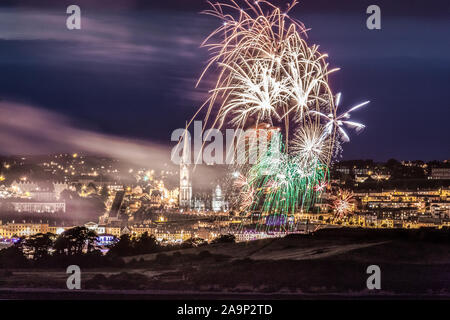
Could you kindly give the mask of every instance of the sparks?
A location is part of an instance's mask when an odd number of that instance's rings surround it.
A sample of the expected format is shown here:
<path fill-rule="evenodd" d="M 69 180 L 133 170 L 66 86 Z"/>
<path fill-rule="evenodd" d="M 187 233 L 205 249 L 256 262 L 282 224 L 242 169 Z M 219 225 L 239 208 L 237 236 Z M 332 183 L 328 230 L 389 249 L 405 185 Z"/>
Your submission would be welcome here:
<path fill-rule="evenodd" d="M 221 20 L 222 24 L 207 37 L 203 44 L 212 54 L 198 82 L 214 67 L 215 83 L 207 100 L 197 113 L 206 108 L 205 125 L 220 129 L 229 126 L 237 129 L 258 128 L 262 124 L 278 129 L 278 133 L 273 135 L 269 150 L 260 156 L 255 164 L 240 165 L 235 171 L 239 173 L 234 184 L 240 191 L 240 210 L 256 210 L 268 214 L 291 214 L 300 208 L 307 210 L 320 196 L 328 182 L 328 168 L 333 157 L 341 150 L 340 141 L 349 142 L 349 137 L 342 127 L 346 126 L 360 130 L 365 126 L 349 120 L 350 113 L 365 105 L 368 101 L 351 108 L 341 115 L 337 115 L 341 94 L 334 95 L 329 85 L 329 75 L 339 69 L 330 69 L 327 61 L 328 55 L 320 52 L 317 45 L 309 45 L 306 41 L 306 27 L 288 13 L 298 2 L 294 0 L 284 11 L 267 1 L 259 0 L 254 2 L 231 0 L 226 3 L 210 3 L 212 8 L 203 12 Z M 345 214 L 347 209 L 338 209 Z"/>

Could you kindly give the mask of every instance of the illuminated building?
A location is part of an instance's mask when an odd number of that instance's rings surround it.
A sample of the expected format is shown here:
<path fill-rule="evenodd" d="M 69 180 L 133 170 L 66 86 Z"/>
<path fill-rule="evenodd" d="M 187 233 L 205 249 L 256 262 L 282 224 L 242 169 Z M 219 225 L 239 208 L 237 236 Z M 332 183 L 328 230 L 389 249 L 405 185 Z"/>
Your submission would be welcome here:
<path fill-rule="evenodd" d="M 34 191 L 39 189 L 39 188 L 38 184 L 30 182 L 21 182 L 13 181 L 12 185 L 11 183 L 11 188 L 19 190 L 23 193 Z"/>
<path fill-rule="evenodd" d="M 152 190 L 150 196 L 150 206 L 153 207 L 160 207 L 162 203 L 162 195 L 160 191 L 158 190 Z"/>
<path fill-rule="evenodd" d="M 59 199 L 62 191 L 69 189 L 69 185 L 66 183 L 57 182 L 47 183 L 37 183 L 26 181 L 16 182 L 18 181 L 12 181 L 11 188 L 20 194 L 25 195 L 39 201 L 50 201 L 54 200 Z"/>
<path fill-rule="evenodd" d="M 432 168 L 431 170 L 431 174 L 429 177 L 429 179 L 445 179 L 450 180 L 450 168 Z"/>
<path fill-rule="evenodd" d="M 430 210 L 431 214 L 433 217 L 442 218 L 450 218 L 450 201 L 442 201 L 440 202 L 432 202 L 430 205 Z"/>
<path fill-rule="evenodd" d="M 116 237 L 120 237 L 121 233 L 121 228 L 119 227 L 113 227 L 107 226 L 106 229 L 106 234 L 110 234 Z"/>
<path fill-rule="evenodd" d="M 84 225 L 87 229 L 88 229 L 95 232 L 99 235 L 106 234 L 106 228 L 104 225 L 100 225 L 94 222 L 89 222 Z"/>
<path fill-rule="evenodd" d="M 205 201 L 202 199 L 195 197 L 193 200 L 193 210 L 198 212 L 202 212 L 206 211 L 206 208 Z"/>
<path fill-rule="evenodd" d="M 212 198 L 211 207 L 214 212 L 225 211 L 227 210 L 227 203 L 224 199 L 220 185 L 217 185 L 213 191 Z"/>
<path fill-rule="evenodd" d="M 158 231 L 154 234 L 157 240 L 161 242 L 176 242 L 180 243 L 189 239 L 192 237 L 192 233 L 188 232 L 182 230 L 180 231 L 176 231 L 172 232 L 166 231 Z"/>
<path fill-rule="evenodd" d="M 146 232 L 150 235 L 154 234 L 156 233 L 156 229 L 154 226 L 146 225 L 134 225 L 129 228 L 131 232 L 130 233 L 134 236 L 139 236 L 145 233 Z"/>
<path fill-rule="evenodd" d="M 9 239 L 15 236 L 29 236 L 40 233 L 45 233 L 49 232 L 49 228 L 48 224 L 26 223 L 11 223 L 3 224 L 2 225 L 0 221 L 0 237 Z"/>
<path fill-rule="evenodd" d="M 108 246 L 114 244 L 116 241 L 116 237 L 113 235 L 105 234 L 103 234 L 97 237 L 97 244 L 101 246 Z"/>
<path fill-rule="evenodd" d="M 17 212 L 26 212 L 41 213 L 45 213 L 66 212 L 66 206 L 65 202 L 36 202 L 31 200 L 29 201 L 22 200 L 18 201 L 12 201 L 11 204 L 13 206 L 13 210 Z"/>

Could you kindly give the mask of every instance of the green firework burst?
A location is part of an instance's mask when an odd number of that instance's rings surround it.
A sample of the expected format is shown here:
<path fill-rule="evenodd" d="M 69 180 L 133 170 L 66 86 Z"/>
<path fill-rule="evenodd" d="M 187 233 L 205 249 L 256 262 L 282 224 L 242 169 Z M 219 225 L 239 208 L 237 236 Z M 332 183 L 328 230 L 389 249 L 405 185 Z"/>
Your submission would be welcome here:
<path fill-rule="evenodd" d="M 284 152 L 285 148 L 281 141 L 281 135 L 278 135 L 276 139 L 271 142 L 267 152 L 258 159 L 257 163 L 250 167 L 247 174 L 247 190 L 242 190 L 245 192 L 250 190 L 254 191 L 253 200 L 249 205 L 249 210 L 256 210 L 260 211 L 264 214 L 294 214 L 296 210 L 300 209 L 307 210 L 318 198 L 321 191 L 317 191 L 315 187 L 325 182 L 328 176 L 328 167 L 317 159 L 306 161 L 298 155 L 291 155 Z"/>

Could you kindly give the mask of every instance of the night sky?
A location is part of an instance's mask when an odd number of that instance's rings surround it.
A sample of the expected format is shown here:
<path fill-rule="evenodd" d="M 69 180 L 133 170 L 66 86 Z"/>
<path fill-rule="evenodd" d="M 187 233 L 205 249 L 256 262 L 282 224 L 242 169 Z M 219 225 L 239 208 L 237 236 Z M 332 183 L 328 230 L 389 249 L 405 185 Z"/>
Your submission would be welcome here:
<path fill-rule="evenodd" d="M 200 48 L 201 41 L 221 22 L 198 13 L 207 6 L 203 0 L 166 0 L 157 5 L 152 1 L 112 1 L 10 1 L 0 5 L 0 97 L 4 103 L 14 103 L 51 112 L 70 120 L 73 126 L 105 134 L 144 140 L 169 145 L 171 131 L 183 126 L 205 99 L 205 87 L 194 89 L 196 80 L 200 74 L 208 57 L 207 49 Z M 365 100 L 371 100 L 370 105 L 352 114 L 352 119 L 365 123 L 367 128 L 359 134 L 352 134 L 350 143 L 344 145 L 343 158 L 385 160 L 391 158 L 404 159 L 441 160 L 450 158 L 450 38 L 449 1 L 329 1 L 303 0 L 290 15 L 302 20 L 309 29 L 309 43 L 318 43 L 322 51 L 328 53 L 330 66 L 342 68 L 330 78 L 333 91 L 342 93 L 342 108 L 348 107 Z M 82 11 L 82 30 L 69 31 L 66 27 L 66 7 L 70 4 L 79 4 Z M 366 26 L 366 7 L 371 4 L 380 5 L 382 15 L 382 30 L 368 30 Z M 11 152 L 1 144 L 7 136 L 0 132 L 0 153 Z M 28 138 L 39 145 L 39 127 L 35 136 Z M 7 137 L 14 137 L 13 127 Z"/>

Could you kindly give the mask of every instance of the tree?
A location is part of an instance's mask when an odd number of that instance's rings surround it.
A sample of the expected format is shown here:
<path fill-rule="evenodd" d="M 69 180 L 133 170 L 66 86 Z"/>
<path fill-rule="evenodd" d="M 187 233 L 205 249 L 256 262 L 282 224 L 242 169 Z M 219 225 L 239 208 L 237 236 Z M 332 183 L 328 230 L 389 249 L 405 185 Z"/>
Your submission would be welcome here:
<path fill-rule="evenodd" d="M 158 243 L 156 239 L 153 235 L 149 235 L 148 232 L 144 232 L 140 237 L 136 239 L 133 245 L 135 254 L 153 253 L 158 251 L 159 247 Z"/>
<path fill-rule="evenodd" d="M 76 185 L 75 183 L 75 188 L 77 193 L 81 193 L 82 188 L 82 184 L 81 183 L 77 183 Z"/>
<path fill-rule="evenodd" d="M 55 235 L 51 233 L 39 233 L 29 237 L 25 239 L 23 245 L 26 251 L 33 255 L 33 260 L 39 260 L 47 257 L 50 255 L 49 250 L 53 247 Z"/>
<path fill-rule="evenodd" d="M 221 235 L 218 237 L 212 240 L 211 244 L 224 243 L 234 243 L 236 239 L 234 235 L 230 234 L 225 234 L 227 235 Z"/>
<path fill-rule="evenodd" d="M 394 159 L 390 158 L 392 159 L 389 159 L 386 163 L 386 167 L 392 169 L 397 168 L 401 166 L 401 164 L 398 160 Z"/>
<path fill-rule="evenodd" d="M 124 256 L 131 255 L 133 252 L 133 243 L 129 234 L 124 234 L 122 235 L 121 235 L 118 242 L 111 246 L 109 252 L 108 250 L 108 255 L 113 256 Z"/>
<path fill-rule="evenodd" d="M 0 268 L 18 268 L 26 266 L 28 264 L 28 260 L 24 254 L 22 245 L 20 239 L 19 242 L 7 248 L 0 250 Z"/>
<path fill-rule="evenodd" d="M 208 242 L 201 238 L 189 238 L 182 243 L 182 247 L 186 248 L 197 247 L 202 246 L 208 244 L 206 243 Z"/>
<path fill-rule="evenodd" d="M 403 174 L 403 168 L 402 164 L 398 161 L 394 159 L 389 159 L 386 163 L 386 167 L 388 168 L 391 175 L 392 179 L 398 179 L 402 178 Z"/>
<path fill-rule="evenodd" d="M 96 193 L 97 191 L 97 186 L 92 182 L 90 182 L 87 186 L 87 188 L 88 192 L 92 193 Z"/>
<path fill-rule="evenodd" d="M 97 234 L 93 231 L 88 229 L 85 227 L 76 227 L 63 232 L 56 240 L 54 246 L 55 249 L 58 254 L 69 255 L 77 255 L 82 254 L 84 249 L 89 253 L 97 250 L 96 242 L 97 238 Z"/>
<path fill-rule="evenodd" d="M 107 186 L 106 185 L 102 187 L 100 194 L 100 198 L 104 201 L 106 201 L 108 199 L 109 195 L 109 190 Z"/>

